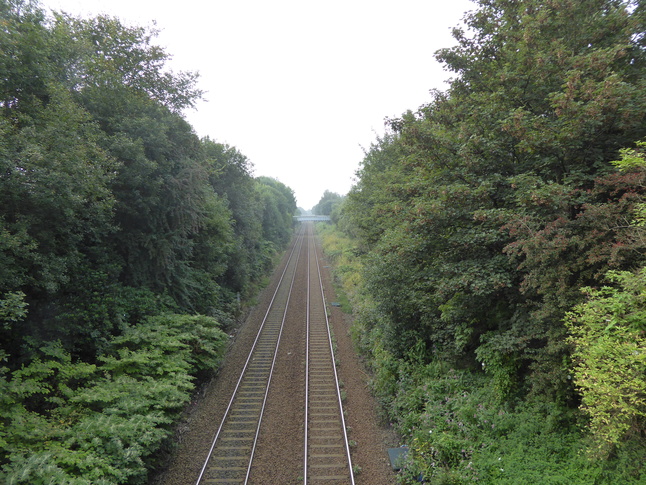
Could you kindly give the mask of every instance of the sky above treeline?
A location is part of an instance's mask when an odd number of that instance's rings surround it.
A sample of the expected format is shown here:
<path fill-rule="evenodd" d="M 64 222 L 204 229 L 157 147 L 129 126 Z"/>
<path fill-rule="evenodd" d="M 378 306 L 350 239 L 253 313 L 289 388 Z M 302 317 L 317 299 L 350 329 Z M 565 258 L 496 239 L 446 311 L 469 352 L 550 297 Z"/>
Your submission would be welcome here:
<path fill-rule="evenodd" d="M 319 200 L 326 189 L 344 195 L 352 186 L 364 152 L 376 138 L 384 133 L 384 119 L 398 116 L 429 101 L 431 89 L 445 90 L 450 76 L 434 58 L 435 50 L 455 45 L 450 29 L 460 25 L 464 13 L 476 6 L 469 0 L 434 1 L 430 0 L 328 0 L 323 2 L 302 0 L 225 0 L 173 2 L 154 0 L 40 0 L 45 7 L 77 16 L 105 14 L 119 18 L 128 25 L 154 26 L 161 31 L 156 41 L 172 56 L 170 68 L 176 71 L 196 71 L 200 73 L 199 88 L 206 91 L 205 100 L 183 114 L 198 134 L 235 147 L 250 159 L 254 167 L 254 175 L 274 177 L 293 189 L 300 207 L 310 210 Z"/>

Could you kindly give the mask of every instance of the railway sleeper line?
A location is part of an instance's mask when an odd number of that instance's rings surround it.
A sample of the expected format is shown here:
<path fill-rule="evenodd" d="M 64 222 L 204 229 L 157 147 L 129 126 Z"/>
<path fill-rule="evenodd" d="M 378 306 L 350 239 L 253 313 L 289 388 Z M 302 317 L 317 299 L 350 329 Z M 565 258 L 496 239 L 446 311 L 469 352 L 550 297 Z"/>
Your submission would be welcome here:
<path fill-rule="evenodd" d="M 308 260 L 307 364 L 306 404 L 307 408 L 306 417 L 307 424 L 305 462 L 305 485 L 332 484 L 354 484 L 354 480 L 342 403 L 327 314 L 319 263 L 313 236 L 309 235 L 311 239 Z"/>
<path fill-rule="evenodd" d="M 304 239 L 302 231 L 292 250 L 252 348 L 247 359 L 220 426 L 217 431 L 206 459 L 196 483 L 200 485 L 231 484 L 242 484 L 247 483 L 259 432 L 274 364 L 296 271 L 300 250 Z"/>
<path fill-rule="evenodd" d="M 247 484 L 252 473 L 252 465 L 277 353 L 298 265 L 307 264 L 307 324 L 305 395 L 305 402 L 303 483 L 311 485 L 328 484 L 354 484 L 348 441 L 330 336 L 322 283 L 311 223 L 303 224 L 246 362 L 198 479 L 196 485 Z M 301 261 L 301 253 L 307 252 L 306 262 Z"/>

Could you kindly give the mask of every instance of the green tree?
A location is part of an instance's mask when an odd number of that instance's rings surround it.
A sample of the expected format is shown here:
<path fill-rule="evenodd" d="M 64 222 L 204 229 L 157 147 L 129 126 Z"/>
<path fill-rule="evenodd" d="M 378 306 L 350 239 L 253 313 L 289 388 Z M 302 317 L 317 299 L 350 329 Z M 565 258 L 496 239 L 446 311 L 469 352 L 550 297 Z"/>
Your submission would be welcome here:
<path fill-rule="evenodd" d="M 564 224 L 559 240 L 576 236 L 585 239 L 586 251 L 603 242 L 605 251 L 625 239 L 618 227 L 599 236 L 595 231 L 631 205 L 619 192 L 636 190 L 625 180 L 614 187 L 598 178 L 608 174 L 618 149 L 644 134 L 644 82 L 639 15 L 622 2 L 480 1 L 478 10 L 465 16 L 468 31 L 454 30 L 458 46 L 440 51 L 436 57 L 457 75 L 447 93 L 435 93 L 431 103 L 390 123 L 394 133 L 370 150 L 360 172 L 360 181 L 350 194 L 345 210 L 356 223 L 355 230 L 370 251 L 366 282 L 386 320 L 387 341 L 401 355 L 416 340 L 467 363 L 467 356 L 478 360 L 499 377 L 502 388 L 513 390 L 516 380 L 532 373 L 531 385 L 546 392 L 550 382 L 567 387 L 562 315 L 581 299 L 575 287 L 591 283 L 603 265 L 631 266 L 637 259 L 627 251 L 617 258 L 585 262 L 584 252 L 556 252 L 514 253 L 521 241 L 520 226 L 528 228 L 537 245 L 543 231 Z M 574 291 L 557 295 L 550 288 L 536 289 L 534 275 L 544 276 L 569 271 Z M 546 255 L 543 261 L 533 260 L 536 253 Z"/>
<path fill-rule="evenodd" d="M 65 63 L 60 42 L 72 42 L 54 35 L 36 3 L 2 1 L 0 5 L 3 27 L 0 33 L 0 61 L 6 74 L 0 83 L 0 132 L 2 136 L 0 147 L 0 248 L 3 254 L 0 264 L 0 293 L 22 291 L 29 306 L 27 317 L 14 324 L 4 343 L 9 347 L 15 347 L 14 342 L 27 335 L 47 339 L 61 332 L 51 319 L 59 310 L 60 299 L 67 289 L 79 276 L 79 268 L 96 268 L 101 265 L 104 238 L 114 231 L 113 218 L 115 201 L 110 188 L 119 165 L 100 145 L 101 133 L 86 110 L 77 104 L 61 79 Z"/>
<path fill-rule="evenodd" d="M 390 132 L 369 149 L 343 209 L 343 227 L 358 238 L 365 285 L 358 301 L 360 342 L 372 355 L 377 390 L 389 410 L 406 430 L 414 429 L 412 450 L 428 442 L 418 459 L 428 472 L 444 462 L 438 476 L 462 484 L 458 461 L 470 453 L 452 441 L 469 425 L 458 417 L 461 406 L 437 389 L 437 378 L 423 386 L 410 383 L 437 363 L 485 375 L 486 397 L 505 414 L 525 409 L 548 409 L 564 428 L 573 425 L 583 391 L 586 410 L 605 421 L 596 433 L 621 441 L 609 461 L 588 466 L 598 483 L 610 483 L 619 476 L 640 480 L 643 439 L 636 430 L 643 429 L 642 333 L 603 329 L 603 318 L 620 321 L 627 316 L 618 311 L 618 300 L 633 300 L 635 315 L 641 315 L 637 283 L 626 296 L 626 286 L 591 294 L 594 308 L 578 307 L 585 299 L 581 287 L 600 288 L 609 269 L 625 275 L 644 265 L 644 236 L 630 222 L 643 216 L 644 169 L 617 172 L 611 162 L 620 150 L 645 136 L 644 2 L 592 0 L 588 1 L 483 0 L 465 18 L 465 28 L 453 31 L 458 46 L 439 51 L 436 56 L 456 76 L 445 93 L 435 92 L 427 105 L 389 121 Z M 442 426 L 458 424 L 455 434 L 428 435 L 428 420 L 441 415 Z M 575 307 L 574 342 L 568 342 L 564 315 Z M 423 404 L 439 392 L 446 409 L 437 413 Z M 577 362 L 580 383 L 578 391 L 572 379 L 571 358 Z M 482 451 L 499 438 L 482 438 Z M 445 450 L 457 462 L 451 464 L 441 458 Z M 535 451 L 534 436 L 522 444 Z M 475 459 L 468 464 L 482 478 Z M 476 416 L 475 408 L 466 408 L 465 416 Z M 490 477 L 503 483 L 504 473 Z M 605 389 L 604 376 L 615 388 Z"/>
<path fill-rule="evenodd" d="M 646 307 L 644 299 L 646 292 L 646 270 L 642 267 L 638 272 L 607 272 L 607 280 L 613 286 L 605 286 L 599 289 L 583 288 L 587 300 L 567 314 L 566 322 L 570 333 L 569 341 L 574 347 L 573 357 L 575 382 L 582 393 L 582 408 L 590 417 L 595 446 L 592 453 L 606 458 L 629 441 L 639 441 L 646 422 Z M 620 160 L 613 163 L 624 173 L 638 172 L 643 174 L 646 164 L 643 151 L 646 143 L 640 142 L 637 149 L 624 149 Z M 632 224 L 637 237 L 643 239 L 644 223 L 642 216 L 644 202 L 639 202 L 632 213 L 637 215 Z M 641 194 L 640 201 L 645 198 Z"/>
<path fill-rule="evenodd" d="M 201 98 L 203 92 L 196 87 L 198 75 L 189 71 L 176 73 L 168 69 L 167 62 L 170 56 L 164 49 L 152 43 L 158 31 L 142 27 L 125 25 L 118 18 L 103 16 L 86 19 L 78 19 L 57 13 L 53 30 L 61 37 L 68 37 L 74 40 L 74 47 L 67 46 L 64 73 L 66 85 L 84 99 L 86 104 L 105 103 L 110 99 L 118 107 L 123 107 L 130 102 L 134 93 L 178 113 L 185 108 L 194 106 L 196 101 Z M 119 94 L 125 95 L 125 99 L 118 99 Z M 115 111 L 108 111 L 106 115 Z"/>
<path fill-rule="evenodd" d="M 217 143 L 207 137 L 201 140 L 208 168 L 208 180 L 215 193 L 224 201 L 231 213 L 235 241 L 234 248 L 229 256 L 226 270 L 223 276 L 226 286 L 234 292 L 245 294 L 250 289 L 251 283 L 258 275 L 256 262 L 261 245 L 262 237 L 262 210 L 259 195 L 255 189 L 256 184 L 252 174 L 253 167 L 249 159 L 235 148 L 228 145 Z"/>
<path fill-rule="evenodd" d="M 291 238 L 293 222 L 293 218 L 297 210 L 296 201 L 292 190 L 277 180 L 269 177 L 256 177 L 258 190 L 264 207 L 262 224 L 264 239 L 273 243 L 280 247 L 284 246 Z"/>
<path fill-rule="evenodd" d="M 152 43 L 155 33 L 143 28 L 126 26 L 117 19 L 105 17 L 81 20 L 58 15 L 56 31 L 65 32 L 79 44 L 78 57 L 67 77 L 75 96 L 99 124 L 103 134 L 100 145 L 121 163 L 111 188 L 116 200 L 115 221 L 118 229 L 109 240 L 111 252 L 121 264 L 120 281 L 129 287 L 145 287 L 157 293 L 168 293 L 180 308 L 191 311 L 197 309 L 195 298 L 203 281 L 191 267 L 195 239 L 202 228 L 213 221 L 205 211 L 206 200 L 212 197 L 200 142 L 190 126 L 178 113 L 182 108 L 190 107 L 201 94 L 195 87 L 196 75 L 188 73 L 174 74 L 165 70 L 166 52 Z"/>
<path fill-rule="evenodd" d="M 395 190 L 409 174 L 401 163 L 407 152 L 396 133 L 391 131 L 374 142 L 366 152 L 358 173 L 358 181 L 348 194 L 343 211 L 348 220 L 347 232 L 356 237 L 365 250 L 371 249 L 379 239 L 385 229 L 394 223 L 396 219 L 392 214 L 399 208 L 401 192 Z"/>
<path fill-rule="evenodd" d="M 343 200 L 342 196 L 336 193 L 326 190 L 321 198 L 317 204 L 313 207 L 312 212 L 316 215 L 331 215 L 335 207 Z"/>
<path fill-rule="evenodd" d="M 163 67 L 168 54 L 151 43 L 155 32 L 125 26 L 115 18 L 79 20 L 60 14 L 48 20 L 36 2 L 3 1 L 0 60 L 6 74 L 0 82 L 0 131 L 3 141 L 0 145 L 0 245 L 4 257 L 0 261 L 0 293 L 23 291 L 30 308 L 26 319 L 13 327 L 13 340 L 29 335 L 43 339 L 60 338 L 70 346 L 90 354 L 131 320 L 170 307 L 209 313 L 224 300 L 220 283 L 227 254 L 232 245 L 230 213 L 208 182 L 208 168 L 200 142 L 179 112 L 200 97 L 193 74 L 173 74 Z"/>
<path fill-rule="evenodd" d="M 294 202 L 292 190 L 274 180 L 254 180 L 248 160 L 235 149 L 199 139 L 180 113 L 201 96 L 192 73 L 172 73 L 166 69 L 167 54 L 151 42 L 155 33 L 105 17 L 83 20 L 60 14 L 48 19 L 36 1 L 0 0 L 0 281 L 0 480 L 12 483 L 144 483 L 151 456 L 161 446 L 193 388 L 192 380 L 216 370 L 228 336 L 220 329 L 238 309 L 235 292 L 248 292 L 290 234 Z"/>

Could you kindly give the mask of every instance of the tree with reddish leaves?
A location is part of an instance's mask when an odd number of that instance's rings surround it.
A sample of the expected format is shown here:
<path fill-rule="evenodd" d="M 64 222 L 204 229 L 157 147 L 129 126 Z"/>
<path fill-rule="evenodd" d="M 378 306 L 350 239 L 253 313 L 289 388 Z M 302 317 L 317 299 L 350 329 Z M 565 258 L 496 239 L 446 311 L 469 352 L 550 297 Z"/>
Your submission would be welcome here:
<path fill-rule="evenodd" d="M 605 0 L 567 1 L 535 1 L 481 0 L 477 10 L 466 15 L 466 28 L 453 31 L 459 45 L 437 52 L 437 58 L 456 75 L 446 93 L 436 93 L 430 103 L 391 122 L 392 134 L 367 154 L 357 186 L 349 194 L 346 210 L 348 220 L 355 220 L 361 247 L 367 249 L 366 283 L 382 317 L 379 321 L 391 350 L 404 358 L 414 342 L 424 342 L 429 360 L 438 353 L 450 359 L 487 369 L 500 383 L 505 395 L 532 393 L 575 403 L 576 396 L 567 376 L 568 349 L 565 343 L 564 313 L 582 300 L 580 286 L 600 284 L 607 269 L 628 269 L 641 264 L 643 244 L 628 223 L 644 188 L 642 172 L 617 174 L 611 163 L 621 149 L 646 136 L 646 83 L 643 41 L 643 6 L 639 3 Z"/>

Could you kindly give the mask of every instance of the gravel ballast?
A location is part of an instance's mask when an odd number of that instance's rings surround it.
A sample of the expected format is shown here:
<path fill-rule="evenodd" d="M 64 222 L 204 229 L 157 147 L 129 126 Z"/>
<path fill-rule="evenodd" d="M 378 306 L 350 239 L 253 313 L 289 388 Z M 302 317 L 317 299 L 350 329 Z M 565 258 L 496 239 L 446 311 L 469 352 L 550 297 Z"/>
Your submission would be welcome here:
<path fill-rule="evenodd" d="M 250 483 L 260 485 L 283 485 L 303 483 L 303 448 L 305 329 L 306 274 L 299 272 L 296 276 L 290 307 L 282 336 L 250 477 Z M 168 459 L 165 467 L 150 479 L 150 485 L 180 485 L 195 484 L 197 479 L 270 301 L 285 263 L 285 257 L 272 276 L 270 284 L 259 294 L 258 303 L 250 312 L 244 323 L 237 330 L 218 374 L 205 386 L 186 410 L 177 431 L 177 449 Z M 321 267 L 331 327 L 335 338 L 339 377 L 347 396 L 344 402 L 349 438 L 354 444 L 351 451 L 356 485 L 385 485 L 397 483 L 390 465 L 386 448 L 398 446 L 396 435 L 380 421 L 376 402 L 370 393 L 368 385 L 369 378 L 359 358 L 354 351 L 348 331 L 350 319 L 341 309 L 330 305 L 335 299 L 329 269 L 323 261 Z"/>

